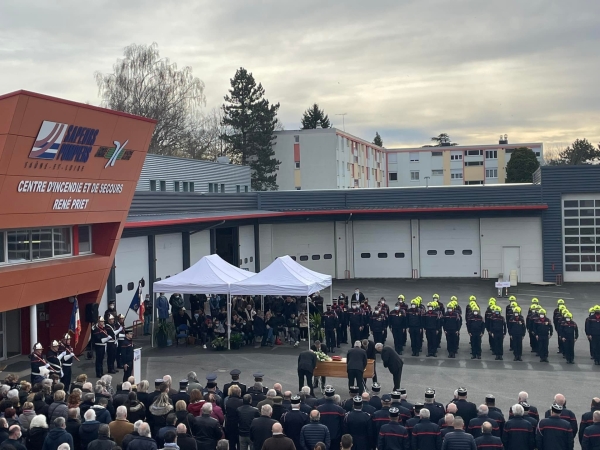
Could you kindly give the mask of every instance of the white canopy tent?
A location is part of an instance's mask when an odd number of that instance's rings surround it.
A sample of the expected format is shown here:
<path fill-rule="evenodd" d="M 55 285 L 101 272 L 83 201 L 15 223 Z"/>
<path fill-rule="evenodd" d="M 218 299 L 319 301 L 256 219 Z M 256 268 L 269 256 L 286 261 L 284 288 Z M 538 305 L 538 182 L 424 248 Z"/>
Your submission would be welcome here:
<path fill-rule="evenodd" d="M 166 279 L 153 283 L 153 289 L 155 293 L 162 292 L 188 294 L 228 294 L 227 306 L 228 310 L 228 337 L 230 333 L 231 317 L 230 287 L 233 283 L 242 281 L 255 275 L 255 273 L 238 268 L 228 263 L 215 254 L 204 257 L 186 270 Z M 157 308 L 153 308 L 153 316 L 156 309 Z"/>
<path fill-rule="evenodd" d="M 330 287 L 330 294 L 332 299 L 332 276 L 323 274 L 310 270 L 293 260 L 290 256 L 286 255 L 275 259 L 270 265 L 257 274 L 240 281 L 230 284 L 230 293 L 233 295 L 279 295 L 308 296 L 327 287 Z M 310 320 L 309 318 L 308 343 L 310 349 Z M 307 314 L 309 311 L 309 304 L 307 299 Z"/>

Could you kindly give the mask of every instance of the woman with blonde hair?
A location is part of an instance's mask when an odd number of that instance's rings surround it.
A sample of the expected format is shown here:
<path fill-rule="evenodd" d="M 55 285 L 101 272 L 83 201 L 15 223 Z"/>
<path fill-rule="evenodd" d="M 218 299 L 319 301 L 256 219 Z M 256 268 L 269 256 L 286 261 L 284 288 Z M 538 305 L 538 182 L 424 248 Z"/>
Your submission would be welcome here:
<path fill-rule="evenodd" d="M 166 392 L 162 392 L 156 397 L 147 414 L 147 421 L 151 428 L 153 436 L 156 436 L 160 428 L 166 426 L 166 418 L 169 413 L 173 411 L 173 407 Z"/>

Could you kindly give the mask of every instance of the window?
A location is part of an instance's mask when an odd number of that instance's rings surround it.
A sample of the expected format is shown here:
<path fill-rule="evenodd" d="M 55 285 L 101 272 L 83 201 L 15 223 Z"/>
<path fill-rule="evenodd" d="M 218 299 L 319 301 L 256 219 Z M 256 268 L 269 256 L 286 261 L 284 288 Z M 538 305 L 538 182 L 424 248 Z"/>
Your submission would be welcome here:
<path fill-rule="evenodd" d="M 482 156 L 483 154 L 483 150 L 469 150 L 468 152 L 467 150 L 467 155 L 470 156 Z"/>
<path fill-rule="evenodd" d="M 212 193 L 213 191 L 213 184 L 211 183 L 209 183 L 208 186 L 209 193 Z"/>
<path fill-rule="evenodd" d="M 160 181 L 160 191 L 166 191 L 166 181 L 162 180 L 164 181 Z"/>
<path fill-rule="evenodd" d="M 443 169 L 439 169 L 441 170 L 432 170 L 432 176 L 443 176 Z"/>
<path fill-rule="evenodd" d="M 156 180 L 150 180 L 150 191 L 156 191 Z"/>
<path fill-rule="evenodd" d="M 247 192 L 245 193 L 249 192 L 249 187 L 248 186 L 244 186 L 244 192 Z"/>
<path fill-rule="evenodd" d="M 397 154 L 395 153 L 388 153 L 388 162 L 393 164 L 397 163 Z"/>
<path fill-rule="evenodd" d="M 176 181 L 174 183 L 174 190 L 175 192 L 179 192 L 180 190 L 180 182 Z"/>
<path fill-rule="evenodd" d="M 498 176 L 497 169 L 486 169 L 486 178 L 497 178 Z"/>
<path fill-rule="evenodd" d="M 306 255 L 301 255 L 300 257 L 300 261 L 306 261 L 308 260 L 308 256 Z"/>
<path fill-rule="evenodd" d="M 433 256 L 437 255 L 437 251 L 435 250 L 428 250 L 426 255 Z"/>
<path fill-rule="evenodd" d="M 378 258 L 379 258 L 383 259 L 388 257 L 388 254 L 386 253 L 378 253 Z"/>
<path fill-rule="evenodd" d="M 471 250 L 463 250 L 462 253 L 462 255 L 469 256 L 473 254 L 473 251 Z"/>
<path fill-rule="evenodd" d="M 31 230 L 31 259 L 34 260 L 52 258 L 53 254 L 52 241 L 52 229 L 48 228 L 49 229 L 37 229 Z"/>
<path fill-rule="evenodd" d="M 189 182 L 189 192 L 195 192 L 194 186 L 194 182 Z"/>
<path fill-rule="evenodd" d="M 225 184 L 221 184 L 221 193 L 225 193 Z"/>
<path fill-rule="evenodd" d="M 295 190 L 301 190 L 301 187 L 296 187 Z"/>
<path fill-rule="evenodd" d="M 540 151 L 536 151 L 535 154 L 536 157 L 540 157 L 541 155 Z"/>
<path fill-rule="evenodd" d="M 79 254 L 92 253 L 91 226 L 79 226 L 78 229 Z"/>
<path fill-rule="evenodd" d="M 244 264 L 247 264 L 248 262 L 248 258 L 244 258 Z"/>
<path fill-rule="evenodd" d="M 323 256 L 325 260 L 329 260 L 332 259 L 332 254 L 324 254 L 324 256 Z"/>
<path fill-rule="evenodd" d="M 189 192 L 189 183 L 187 182 L 183 182 L 183 192 Z"/>
<path fill-rule="evenodd" d="M 451 154 L 451 158 L 450 156 L 451 161 L 456 161 L 461 160 L 463 159 L 463 155 L 462 152 L 460 153 Z"/>
<path fill-rule="evenodd" d="M 52 229 L 53 235 L 54 252 L 54 256 L 66 255 L 71 254 L 71 228 L 64 227 L 62 228 L 56 228 Z"/>
<path fill-rule="evenodd" d="M 465 181 L 464 185 L 482 185 L 484 184 L 483 181 Z"/>
<path fill-rule="evenodd" d="M 132 291 L 134 288 L 134 284 L 133 282 L 129 282 L 127 285 L 127 289 L 128 291 Z"/>
<path fill-rule="evenodd" d="M 419 181 L 419 171 L 411 171 L 410 173 L 411 177 L 411 181 Z"/>
<path fill-rule="evenodd" d="M 405 253 L 399 252 L 398 252 L 394 254 L 395 258 L 403 258 L 405 257 Z"/>
<path fill-rule="evenodd" d="M 236 192 L 239 193 L 241 192 L 240 185 L 236 185 Z"/>
<path fill-rule="evenodd" d="M 299 135 L 294 135 L 294 141 L 295 143 L 299 143 Z"/>
<path fill-rule="evenodd" d="M 361 253 L 361 258 L 366 259 L 367 259 L 371 257 L 371 254 L 369 253 Z"/>
<path fill-rule="evenodd" d="M 432 157 L 439 157 L 443 156 L 443 152 L 441 151 L 434 151 L 431 153 Z"/>
<path fill-rule="evenodd" d="M 300 162 L 295 162 L 295 167 L 296 169 L 300 169 Z"/>
<path fill-rule="evenodd" d="M 419 152 L 410 152 L 409 154 L 410 162 L 419 162 Z"/>
<path fill-rule="evenodd" d="M 4 243 L 5 245 L 4 233 L 0 232 L 0 263 L 6 262 L 5 261 L 5 250 Z"/>
<path fill-rule="evenodd" d="M 445 255 L 451 256 L 455 254 L 455 251 L 453 250 L 445 250 Z"/>
<path fill-rule="evenodd" d="M 486 150 L 486 159 L 497 159 L 497 150 Z"/>
<path fill-rule="evenodd" d="M 389 181 L 397 181 L 398 179 L 397 172 L 389 172 L 388 177 L 389 175 Z"/>
<path fill-rule="evenodd" d="M 321 256 L 320 258 L 320 255 L 313 255 L 312 254 L 311 259 L 315 261 L 320 260 Z"/>
<path fill-rule="evenodd" d="M 451 179 L 461 179 L 463 178 L 463 174 L 461 170 L 460 172 L 452 172 L 451 175 Z"/>
<path fill-rule="evenodd" d="M 297 260 L 296 256 L 291 256 L 291 257 L 295 262 Z"/>
<path fill-rule="evenodd" d="M 571 207 L 577 208 L 579 205 L 577 200 L 565 200 L 563 205 L 564 205 L 565 208 L 573 208 Z"/>
<path fill-rule="evenodd" d="M 483 161 L 467 161 L 466 163 L 465 161 L 465 166 L 483 166 Z"/>
<path fill-rule="evenodd" d="M 119 285 L 115 286 L 115 293 L 120 294 L 118 293 L 122 293 L 123 289 L 122 285 Z"/>
<path fill-rule="evenodd" d="M 249 259 L 250 262 L 253 262 L 253 258 L 252 255 Z"/>

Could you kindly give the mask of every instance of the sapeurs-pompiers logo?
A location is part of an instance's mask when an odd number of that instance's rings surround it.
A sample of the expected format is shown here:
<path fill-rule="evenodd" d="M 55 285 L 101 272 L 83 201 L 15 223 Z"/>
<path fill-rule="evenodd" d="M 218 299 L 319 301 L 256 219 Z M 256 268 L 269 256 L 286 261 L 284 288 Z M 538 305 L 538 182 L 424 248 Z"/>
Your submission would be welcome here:
<path fill-rule="evenodd" d="M 86 163 L 93 149 L 99 130 L 90 128 L 48 121 L 44 121 L 42 124 L 29 155 L 30 158 L 49 161 L 53 160 L 67 162 Z M 134 152 L 130 150 L 125 150 L 128 140 L 123 143 L 114 140 L 115 147 L 100 147 L 94 156 L 108 159 L 105 168 L 112 167 L 117 160 L 129 160 Z"/>

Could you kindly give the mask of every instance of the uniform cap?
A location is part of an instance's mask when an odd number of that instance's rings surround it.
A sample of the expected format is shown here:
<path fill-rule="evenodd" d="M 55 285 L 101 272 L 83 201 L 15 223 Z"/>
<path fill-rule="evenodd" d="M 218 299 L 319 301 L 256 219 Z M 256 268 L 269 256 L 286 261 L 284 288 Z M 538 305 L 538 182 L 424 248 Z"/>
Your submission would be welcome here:
<path fill-rule="evenodd" d="M 359 388 L 356 386 L 352 386 L 349 388 L 349 392 L 352 394 L 355 394 L 359 392 Z"/>
<path fill-rule="evenodd" d="M 538 312 L 540 313 L 538 314 L 546 314 L 546 310 L 542 308 L 540 308 Z"/>
<path fill-rule="evenodd" d="M 455 296 L 451 296 L 450 300 L 453 301 L 457 301 L 457 297 Z"/>
<path fill-rule="evenodd" d="M 66 333 L 63 337 L 64 341 L 65 340 L 71 339 L 71 337 L 69 333 Z"/>
<path fill-rule="evenodd" d="M 217 375 L 213 373 L 209 373 L 211 374 L 206 375 L 207 385 L 207 387 L 212 387 L 216 386 L 216 383 Z"/>
<path fill-rule="evenodd" d="M 361 396 L 356 396 L 354 397 L 353 398 L 353 403 L 356 405 L 362 405 L 363 401 Z"/>
<path fill-rule="evenodd" d="M 421 410 L 424 407 L 424 403 L 420 402 L 415 402 L 414 405 L 414 410 L 417 412 Z"/>
<path fill-rule="evenodd" d="M 181 380 L 179 383 L 180 389 L 184 389 L 188 387 L 189 382 L 186 378 L 186 380 Z"/>
<path fill-rule="evenodd" d="M 516 314 L 520 314 L 522 310 L 521 309 L 519 306 L 517 306 L 513 308 L 513 312 L 518 313 Z"/>
<path fill-rule="evenodd" d="M 556 403 L 554 403 L 551 408 L 553 412 L 559 413 L 563 411 L 563 406 L 560 405 Z"/>
<path fill-rule="evenodd" d="M 516 301 L 516 297 L 514 296 L 510 296 L 509 299 L 509 301 Z"/>
<path fill-rule="evenodd" d="M 566 318 L 571 318 L 573 317 L 572 313 L 568 312 L 566 312 L 565 315 Z"/>
<path fill-rule="evenodd" d="M 530 405 L 526 402 L 521 402 L 520 404 L 524 409 L 525 411 L 529 411 L 530 409 Z"/>
<path fill-rule="evenodd" d="M 105 321 L 104 317 L 100 316 L 98 320 L 98 322 L 105 322 Z"/>
<path fill-rule="evenodd" d="M 377 383 L 373 383 L 372 388 L 373 391 L 375 392 L 379 392 L 381 388 L 381 386 Z"/>
<path fill-rule="evenodd" d="M 114 319 L 114 317 L 111 313 L 110 315 L 109 313 L 108 320 Z"/>
<path fill-rule="evenodd" d="M 394 399 L 400 399 L 402 394 L 401 395 L 401 391 L 393 391 L 391 394 L 391 398 Z"/>
<path fill-rule="evenodd" d="M 389 409 L 389 416 L 392 417 L 398 417 L 399 415 L 399 408 L 393 407 Z"/>
<path fill-rule="evenodd" d="M 157 379 L 155 379 L 155 387 L 158 387 L 165 381 L 161 378 Z"/>
<path fill-rule="evenodd" d="M 429 388 L 425 391 L 425 398 L 430 399 L 434 398 L 435 396 L 435 391 L 433 389 Z"/>
<path fill-rule="evenodd" d="M 487 394 L 485 398 L 486 401 L 491 402 L 495 402 L 495 396 L 492 394 Z"/>
<path fill-rule="evenodd" d="M 242 372 L 238 369 L 233 369 L 230 371 L 230 375 L 233 376 L 239 376 L 241 373 Z"/>
<path fill-rule="evenodd" d="M 491 297 L 488 302 L 489 305 L 492 306 L 490 305 L 495 305 L 496 303 L 496 299 L 492 297 Z"/>
<path fill-rule="evenodd" d="M 460 396 L 466 396 L 467 394 L 467 389 L 463 387 L 459 387 L 457 390 L 457 394 Z"/>
<path fill-rule="evenodd" d="M 122 314 L 118 314 L 117 318 L 122 319 L 120 318 L 124 318 L 126 317 Z"/>
<path fill-rule="evenodd" d="M 476 299 L 477 298 L 473 295 L 472 294 L 469 298 L 470 301 L 475 301 Z"/>
<path fill-rule="evenodd" d="M 42 344 L 40 343 L 36 343 L 33 347 L 34 350 L 42 350 L 43 348 Z"/>
<path fill-rule="evenodd" d="M 58 341 L 54 340 L 51 343 L 51 347 L 58 347 L 60 345 Z"/>
<path fill-rule="evenodd" d="M 435 299 L 439 299 L 439 295 L 436 293 L 434 294 L 433 294 L 432 298 Z"/>
<path fill-rule="evenodd" d="M 331 386 L 327 386 L 324 392 L 327 397 L 331 397 L 335 395 L 335 389 Z"/>
<path fill-rule="evenodd" d="M 255 379 L 255 381 L 260 381 L 264 377 L 264 373 L 260 372 L 256 372 L 252 374 Z"/>
<path fill-rule="evenodd" d="M 300 396 L 296 395 L 295 395 L 291 397 L 291 404 L 300 404 L 301 399 Z"/>
<path fill-rule="evenodd" d="M 401 295 L 398 295 L 398 299 L 404 300 L 404 298 L 405 298 L 403 294 L 399 294 Z"/>
<path fill-rule="evenodd" d="M 391 402 L 392 398 L 390 394 L 385 394 L 381 396 L 381 398 L 382 402 L 386 403 Z"/>

